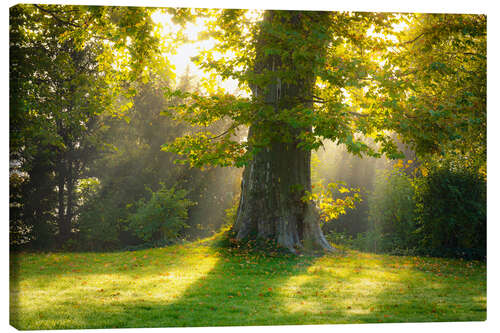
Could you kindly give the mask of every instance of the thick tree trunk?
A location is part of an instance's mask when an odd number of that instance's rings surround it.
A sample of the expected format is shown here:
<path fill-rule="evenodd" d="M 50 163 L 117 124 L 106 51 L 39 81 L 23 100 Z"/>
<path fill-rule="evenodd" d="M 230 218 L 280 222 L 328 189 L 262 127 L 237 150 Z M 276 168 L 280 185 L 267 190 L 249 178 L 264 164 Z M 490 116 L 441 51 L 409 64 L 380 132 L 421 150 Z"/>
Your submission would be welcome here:
<path fill-rule="evenodd" d="M 301 131 L 311 131 L 311 127 L 294 129 L 283 123 L 275 122 L 266 124 L 258 123 L 249 127 L 248 143 L 258 142 L 262 137 L 269 137 L 272 131 L 284 133 L 287 139 L 280 138 L 280 135 L 271 135 L 270 144 L 257 150 L 243 172 L 240 201 L 236 219 L 233 228 L 237 240 L 251 239 L 274 240 L 278 245 L 294 253 L 301 250 L 312 251 L 332 251 L 333 249 L 325 238 L 320 227 L 318 214 L 314 203 L 302 200 L 306 190 L 311 192 L 310 150 L 300 148 L 298 136 Z M 293 83 L 283 84 L 279 76 L 265 88 L 253 87 L 253 94 L 262 98 L 265 105 L 274 105 L 274 112 L 280 112 L 285 109 L 289 110 L 298 105 L 304 105 L 304 100 L 312 100 L 312 91 L 316 80 L 312 71 L 303 75 Z M 284 64 L 283 58 L 278 55 L 267 56 L 264 47 L 278 43 L 272 37 L 267 36 L 262 31 L 257 46 L 257 60 L 255 66 L 255 73 L 294 69 L 294 64 Z M 274 15 L 274 12 L 267 12 L 263 21 L 272 24 L 287 24 L 287 29 L 294 28 L 301 29 L 301 13 L 297 12 L 286 15 Z M 312 107 L 309 101 L 308 107 Z"/>
<path fill-rule="evenodd" d="M 241 196 L 237 215 L 233 230 L 236 234 L 236 239 L 271 239 L 276 241 L 279 246 L 285 248 L 294 253 L 301 249 L 308 251 L 329 251 L 334 250 L 326 240 L 319 225 L 319 216 L 313 203 L 302 199 L 305 190 L 311 191 L 310 172 L 310 151 L 305 151 L 299 148 L 293 143 L 275 142 L 269 147 L 255 154 L 253 159 L 244 170 L 241 188 Z M 252 135 L 252 127 L 249 134 Z"/>

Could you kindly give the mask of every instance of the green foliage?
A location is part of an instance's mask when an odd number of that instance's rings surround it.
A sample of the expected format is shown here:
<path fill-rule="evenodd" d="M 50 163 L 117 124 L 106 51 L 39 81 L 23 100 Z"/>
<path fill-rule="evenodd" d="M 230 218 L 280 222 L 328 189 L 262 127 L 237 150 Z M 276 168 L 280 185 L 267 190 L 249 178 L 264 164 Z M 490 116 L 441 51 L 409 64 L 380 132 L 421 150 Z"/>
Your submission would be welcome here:
<path fill-rule="evenodd" d="M 184 190 L 178 190 L 174 187 L 167 189 L 163 183 L 160 188 L 156 193 L 149 189 L 151 196 L 149 200 L 141 199 L 134 205 L 138 208 L 128 219 L 128 225 L 139 238 L 148 243 L 157 243 L 162 244 L 176 240 L 180 235 L 181 231 L 187 227 L 186 221 L 188 217 L 188 208 L 196 203 L 186 198 L 188 191 Z"/>
<path fill-rule="evenodd" d="M 369 222 L 371 225 L 371 229 L 366 236 L 368 240 L 372 239 L 371 250 L 383 252 L 391 252 L 411 249 L 417 246 L 417 241 L 415 233 L 416 226 L 415 219 L 416 221 L 413 179 L 404 172 L 404 168 L 398 166 L 393 169 L 380 171 L 376 178 L 374 190 L 368 199 L 369 209 Z"/>
<path fill-rule="evenodd" d="M 348 152 L 345 146 L 341 145 L 337 145 L 329 140 L 326 140 L 322 149 L 312 153 L 312 183 L 315 184 L 319 179 L 326 184 L 332 182 L 345 183 L 344 187 L 360 189 L 358 193 L 363 200 L 356 203 L 355 209 L 347 211 L 345 215 L 341 215 L 332 223 L 323 224 L 323 231 L 327 234 L 331 232 L 345 233 L 354 237 L 359 233 L 364 232 L 369 229 L 368 218 L 368 197 L 373 190 L 375 178 L 375 171 L 378 169 L 383 169 L 388 166 L 389 160 L 382 158 L 366 157 L 362 158 L 354 155 Z M 315 166 L 316 155 L 321 162 L 318 166 Z M 363 141 L 370 141 L 370 139 L 363 138 Z"/>
<path fill-rule="evenodd" d="M 437 256 L 485 259 L 486 255 L 486 179 L 475 169 L 464 167 L 460 160 L 452 160 L 431 167 L 427 176 L 418 183 L 417 191 L 418 233 L 420 241 L 420 250 L 430 255 Z"/>
<path fill-rule="evenodd" d="M 99 251 L 106 250 L 113 250 L 120 247 L 120 229 L 124 227 L 124 221 L 122 216 L 122 211 L 112 205 L 112 201 L 109 199 L 105 201 L 100 198 L 96 198 L 85 205 L 86 210 L 82 212 L 79 218 L 79 230 L 78 239 L 80 243 L 78 247 L 85 250 Z"/>
<path fill-rule="evenodd" d="M 346 214 L 346 209 L 354 209 L 356 203 L 361 201 L 361 198 L 359 194 L 359 189 L 355 188 L 348 188 L 337 183 L 330 183 L 325 187 L 320 182 L 313 185 L 313 191 L 311 192 L 305 191 L 305 195 L 301 198 L 304 202 L 313 201 L 319 209 L 321 219 L 325 222 L 336 219 L 341 215 Z"/>
<path fill-rule="evenodd" d="M 317 150 L 326 138 L 345 145 L 350 152 L 357 155 L 380 156 L 384 153 L 389 156 L 397 156 L 397 149 L 387 134 L 380 114 L 373 113 L 373 117 L 363 120 L 368 114 L 360 115 L 347 96 L 368 86 L 365 79 L 377 71 L 377 59 L 370 55 L 372 51 L 393 45 L 382 38 L 371 35 L 369 31 L 374 27 L 379 32 L 388 32 L 398 20 L 396 15 L 379 13 L 270 11 L 264 13 L 262 21 L 250 20 L 242 10 L 221 10 L 214 12 L 206 34 L 218 41 L 213 49 L 200 54 L 196 61 L 203 68 L 223 78 L 230 78 L 238 80 L 240 88 L 252 93 L 251 98 L 230 96 L 213 87 L 202 93 L 190 94 L 176 114 L 184 120 L 198 125 L 224 118 L 231 119 L 231 126 L 222 134 L 186 135 L 169 144 L 164 148 L 183 156 L 192 166 L 221 165 L 243 166 L 255 152 L 274 141 L 297 142 L 297 146 L 306 150 Z M 236 128 L 252 125 L 256 130 L 251 142 L 237 142 L 231 136 Z M 355 134 L 361 132 L 376 136 L 380 146 L 378 150 L 356 138 Z M 319 84 L 313 85 L 308 78 L 312 72 Z M 279 97 L 273 89 L 282 91 Z"/>
<path fill-rule="evenodd" d="M 386 54 L 387 63 L 385 73 L 377 77 L 381 84 L 378 94 L 374 95 L 374 106 L 391 113 L 393 117 L 387 120 L 392 130 L 401 134 L 406 143 L 411 143 L 419 155 L 441 153 L 449 149 L 456 149 L 476 160 L 486 161 L 486 15 L 450 14 L 418 14 L 407 16 L 408 28 L 397 34 L 400 42 L 396 47 L 388 50 Z"/>
<path fill-rule="evenodd" d="M 160 151 L 160 147 L 166 135 L 172 138 L 182 130 L 181 126 L 172 123 L 160 115 L 161 110 L 166 107 L 161 88 L 169 84 L 168 75 L 164 74 L 152 75 L 147 83 L 133 82 L 136 89 L 136 94 L 133 99 L 132 107 L 127 111 L 128 122 L 108 115 L 102 116 L 102 121 L 106 129 L 103 136 L 103 141 L 107 143 L 102 148 L 100 156 L 93 161 L 88 170 L 88 174 L 99 180 L 100 185 L 94 193 L 82 193 L 85 200 L 81 209 L 79 218 L 81 247 L 99 250 L 114 250 L 132 246 L 137 246 L 143 241 L 136 237 L 132 230 L 127 229 L 127 221 L 128 215 L 134 212 L 131 206 L 142 197 L 147 195 L 146 187 L 156 188 L 158 182 L 164 181 L 169 184 L 173 183 L 179 175 L 178 170 L 171 162 L 171 156 Z"/>
<path fill-rule="evenodd" d="M 117 248 L 120 241 L 120 232 L 124 227 L 124 219 L 126 215 L 126 211 L 116 206 L 114 196 L 105 197 L 98 194 L 102 189 L 102 185 L 96 178 L 89 178 L 81 181 L 78 188 L 84 201 L 81 207 L 78 220 L 79 226 L 78 240 L 80 244 L 77 246 L 81 249 L 97 251 L 110 250 Z"/>
<path fill-rule="evenodd" d="M 478 165 L 469 164 L 466 158 L 457 154 L 454 158 L 438 159 L 413 171 L 422 170 L 423 177 L 410 176 L 407 171 L 411 164 L 405 164 L 400 160 L 392 170 L 381 171 L 377 176 L 374 189 L 368 197 L 370 230 L 352 236 L 342 233 L 330 232 L 328 237 L 333 240 L 351 248 L 402 255 L 422 255 L 452 257 L 471 259 L 486 259 L 486 183 L 483 172 L 478 171 Z"/>
<path fill-rule="evenodd" d="M 349 249 L 371 252 L 373 253 L 382 252 L 390 253 L 392 255 L 413 256 L 417 254 L 417 248 L 409 248 L 404 246 L 394 246 L 394 243 L 389 243 L 395 239 L 391 236 L 389 240 L 377 230 L 370 229 L 366 231 L 358 233 L 354 236 L 348 234 L 344 232 L 340 232 L 330 231 L 326 234 L 326 238 L 332 243 L 344 248 L 344 250 Z M 386 248 L 382 251 L 381 246 Z"/>
<path fill-rule="evenodd" d="M 103 114 L 121 115 L 132 105 L 128 100 L 133 92 L 133 86 L 128 83 L 145 76 L 147 66 L 160 72 L 165 66 L 157 56 L 164 49 L 159 45 L 150 16 L 150 10 L 141 8 L 49 5 L 35 5 L 27 4 L 10 7 L 10 155 L 12 172 L 27 175 L 20 196 L 16 201 L 25 225 L 29 230 L 31 243 L 38 248 L 54 246 L 54 235 L 58 234 L 58 240 L 64 242 L 77 230 L 77 212 L 80 201 L 76 189 L 79 180 L 85 177 L 89 166 L 103 148 Z"/>
<path fill-rule="evenodd" d="M 99 123 L 96 118 L 110 103 L 108 89 L 98 69 L 98 58 L 101 50 L 96 42 L 88 41 L 85 46 L 76 47 L 74 39 L 61 36 L 67 30 L 64 25 L 53 24 L 49 15 L 34 5 L 18 5 L 10 9 L 10 123 L 11 127 L 10 154 L 14 172 L 25 174 L 27 179 L 22 197 L 23 218 L 26 224 L 32 226 L 30 237 L 33 243 L 42 242 L 52 243 L 46 231 L 55 229 L 61 239 L 68 237 L 73 226 L 73 213 L 75 209 L 74 190 L 77 181 L 98 145 Z M 46 198 L 38 201 L 38 196 Z M 55 220 L 58 228 L 54 228 Z M 57 205 L 57 218 L 55 209 Z"/>
<path fill-rule="evenodd" d="M 325 186 L 324 181 L 320 176 L 320 171 L 324 163 L 319 158 L 317 154 L 312 154 L 311 161 L 311 168 L 312 192 L 306 191 L 302 199 L 304 202 L 313 201 L 319 210 L 321 221 L 325 222 L 339 218 L 339 216 L 346 214 L 348 209 L 355 209 L 356 205 L 362 201 L 359 188 L 349 188 L 344 181 L 330 182 Z M 297 190 L 301 190 L 299 187 Z"/>
<path fill-rule="evenodd" d="M 30 227 L 24 219 L 23 216 L 23 187 L 25 187 L 26 177 L 14 172 L 9 175 L 9 243 L 12 249 L 20 248 L 30 242 Z"/>
<path fill-rule="evenodd" d="M 214 10 L 205 37 L 213 37 L 217 42 L 213 49 L 201 53 L 196 60 L 201 67 L 219 77 L 237 79 L 240 85 L 251 97 L 229 97 L 214 87 L 201 94 L 191 95 L 179 114 L 186 121 L 203 123 L 226 117 L 232 121 L 231 130 L 224 134 L 210 134 L 202 137 L 187 135 L 168 145 L 168 150 L 183 155 L 191 165 L 244 165 L 248 160 L 248 155 L 275 140 L 296 140 L 303 149 L 315 150 L 322 146 L 325 138 L 344 145 L 350 153 L 359 156 L 386 156 L 393 159 L 403 157 L 391 132 L 399 133 L 403 142 L 412 146 L 421 157 L 451 149 L 459 149 L 473 159 L 485 160 L 486 114 L 486 17 L 482 15 L 420 14 L 272 11 L 265 12 L 261 21 L 249 19 L 244 10 Z M 302 81 L 309 73 L 313 73 L 316 80 L 312 93 L 305 90 L 295 92 L 285 99 L 276 99 L 272 90 L 279 86 L 284 89 Z M 258 126 L 260 135 L 248 143 L 232 141 L 230 132 L 235 128 L 249 125 Z M 371 146 L 366 138 L 372 138 L 378 146 Z M 364 140 L 359 139 L 358 133 L 366 135 Z M 275 64 L 271 69 L 261 64 Z"/>
<path fill-rule="evenodd" d="M 10 211 L 9 221 L 11 233 L 11 242 L 12 248 L 23 248 L 30 247 L 38 250 L 54 248 L 54 237 L 56 230 L 56 217 L 55 210 L 57 201 L 54 178 L 51 165 L 49 160 L 44 159 L 42 155 L 34 159 L 35 163 L 30 163 L 29 174 L 18 169 L 19 165 L 11 165 L 9 181 L 10 203 L 9 201 Z M 23 246 L 19 246 L 21 241 Z"/>

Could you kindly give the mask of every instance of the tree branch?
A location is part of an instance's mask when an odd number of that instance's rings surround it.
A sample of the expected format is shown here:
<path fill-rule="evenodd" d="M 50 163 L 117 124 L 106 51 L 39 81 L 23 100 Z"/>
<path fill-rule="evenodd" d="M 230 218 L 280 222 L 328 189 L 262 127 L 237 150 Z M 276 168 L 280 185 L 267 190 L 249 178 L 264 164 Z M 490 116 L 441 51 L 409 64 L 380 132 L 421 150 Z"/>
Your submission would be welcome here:
<path fill-rule="evenodd" d="M 50 15 L 57 21 L 65 25 L 69 25 L 76 28 L 81 28 L 82 26 L 72 22 L 68 21 L 66 21 L 58 17 L 55 12 L 44 8 L 42 6 L 35 4 L 32 5 L 41 11 L 46 13 Z"/>
<path fill-rule="evenodd" d="M 488 58 L 485 55 L 472 52 L 446 52 L 446 54 L 455 55 L 463 55 L 476 56 L 484 59 Z"/>
<path fill-rule="evenodd" d="M 422 32 L 422 33 L 418 35 L 418 36 L 411 40 L 404 42 L 403 45 L 405 45 L 413 43 L 419 39 L 426 34 L 428 33 L 426 32 Z"/>
<path fill-rule="evenodd" d="M 212 137 L 208 138 L 208 140 L 212 140 L 217 139 L 227 134 L 234 129 L 235 129 L 239 126 L 232 124 L 234 125 L 231 125 L 228 129 L 217 135 Z"/>

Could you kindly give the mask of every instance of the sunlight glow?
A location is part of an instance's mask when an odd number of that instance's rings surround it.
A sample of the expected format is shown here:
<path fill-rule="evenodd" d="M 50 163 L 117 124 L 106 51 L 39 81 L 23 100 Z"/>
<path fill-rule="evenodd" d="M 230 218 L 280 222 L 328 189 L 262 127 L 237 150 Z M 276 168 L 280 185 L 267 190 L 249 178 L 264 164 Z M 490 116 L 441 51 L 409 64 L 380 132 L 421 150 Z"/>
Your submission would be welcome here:
<path fill-rule="evenodd" d="M 168 57 L 169 61 L 174 67 L 173 69 L 176 75 L 177 81 L 188 69 L 191 75 L 200 79 L 207 79 L 211 76 L 198 66 L 190 59 L 203 51 L 209 50 L 215 46 L 215 40 L 211 38 L 200 40 L 198 35 L 207 29 L 208 18 L 197 18 L 194 23 L 187 23 L 184 32 L 185 42 L 180 45 L 173 54 L 169 53 L 164 53 L 164 57 Z M 169 35 L 178 34 L 182 27 L 171 22 L 172 16 L 159 10 L 152 14 L 153 22 L 163 25 L 159 33 L 167 39 Z M 238 82 L 234 80 L 229 79 L 224 81 L 218 80 L 217 82 L 222 88 L 229 92 L 234 94 L 238 93 Z"/>

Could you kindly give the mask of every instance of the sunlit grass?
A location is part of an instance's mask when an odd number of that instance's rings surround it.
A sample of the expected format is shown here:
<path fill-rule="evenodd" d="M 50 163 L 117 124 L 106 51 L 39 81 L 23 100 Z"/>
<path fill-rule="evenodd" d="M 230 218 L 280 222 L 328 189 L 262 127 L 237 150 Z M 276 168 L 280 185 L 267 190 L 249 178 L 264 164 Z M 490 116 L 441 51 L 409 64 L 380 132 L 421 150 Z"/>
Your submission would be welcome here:
<path fill-rule="evenodd" d="M 446 321 L 473 321 L 486 319 L 486 268 L 484 263 L 416 257 L 397 257 L 350 252 L 335 256 L 313 257 L 274 256 L 221 249 L 199 242 L 188 245 L 121 253 L 77 253 L 22 254 L 11 257 L 11 324 L 20 329 L 141 327 L 243 325 L 314 324 L 337 323 Z"/>
<path fill-rule="evenodd" d="M 204 277 L 217 263 L 218 257 L 210 253 L 208 247 L 191 247 L 187 249 L 178 246 L 168 248 L 143 251 L 105 254 L 64 254 L 22 255 L 13 258 L 13 275 L 11 279 L 11 317 L 13 325 L 20 328 L 34 327 L 43 329 L 69 327 L 95 327 L 108 326 L 105 318 L 110 315 L 125 314 L 125 306 L 135 306 L 146 309 L 149 303 L 161 303 L 165 305 L 178 299 L 193 282 Z M 141 318 L 136 318 L 131 322 L 133 326 L 142 326 Z M 103 310 L 107 313 L 97 313 Z"/>

